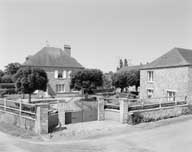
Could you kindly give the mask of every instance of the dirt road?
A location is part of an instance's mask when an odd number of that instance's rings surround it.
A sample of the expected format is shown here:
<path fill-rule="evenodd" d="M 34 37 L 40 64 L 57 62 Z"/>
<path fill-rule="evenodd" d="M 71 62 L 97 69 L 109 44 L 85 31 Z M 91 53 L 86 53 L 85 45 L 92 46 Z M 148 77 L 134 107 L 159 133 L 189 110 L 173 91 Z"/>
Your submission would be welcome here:
<path fill-rule="evenodd" d="M 192 131 L 192 116 L 188 116 L 188 118 L 183 120 L 174 120 L 169 124 L 169 120 L 164 120 L 166 124 L 161 126 L 155 127 L 145 127 L 149 125 L 140 126 L 136 127 L 137 128 L 130 132 L 130 128 L 128 127 L 118 133 L 116 133 L 109 135 L 86 139 L 80 140 L 72 140 L 68 141 L 64 140 L 60 140 L 59 142 L 51 142 L 53 141 L 45 142 L 37 142 L 26 140 L 21 139 L 7 135 L 3 133 L 0 133 L 0 151 L 3 152 L 38 152 L 82 152 L 163 152 L 184 152 L 182 151 L 188 152 L 192 152 L 192 135 L 191 137 Z M 159 122 L 155 122 L 152 126 L 156 123 Z"/>

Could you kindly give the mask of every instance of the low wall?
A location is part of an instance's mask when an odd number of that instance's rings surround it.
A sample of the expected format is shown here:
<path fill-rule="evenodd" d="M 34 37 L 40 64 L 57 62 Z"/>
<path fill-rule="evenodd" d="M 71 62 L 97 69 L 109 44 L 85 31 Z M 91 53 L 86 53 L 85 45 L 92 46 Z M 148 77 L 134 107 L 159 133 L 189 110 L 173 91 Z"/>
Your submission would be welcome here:
<path fill-rule="evenodd" d="M 105 109 L 105 120 L 111 120 L 120 122 L 120 111 L 119 110 L 111 109 Z"/>
<path fill-rule="evenodd" d="M 15 125 L 21 128 L 23 128 L 27 130 L 35 131 L 35 120 L 30 119 L 22 117 L 21 117 L 18 115 L 5 112 L 0 112 L 0 122 L 3 122 L 8 123 L 12 125 Z"/>
<path fill-rule="evenodd" d="M 136 124 L 144 122 L 156 121 L 158 120 L 170 118 L 179 116 L 181 115 L 192 114 L 192 105 L 183 105 L 181 106 L 177 106 L 169 107 L 159 108 L 144 110 L 133 111 L 128 113 L 128 124 Z"/>

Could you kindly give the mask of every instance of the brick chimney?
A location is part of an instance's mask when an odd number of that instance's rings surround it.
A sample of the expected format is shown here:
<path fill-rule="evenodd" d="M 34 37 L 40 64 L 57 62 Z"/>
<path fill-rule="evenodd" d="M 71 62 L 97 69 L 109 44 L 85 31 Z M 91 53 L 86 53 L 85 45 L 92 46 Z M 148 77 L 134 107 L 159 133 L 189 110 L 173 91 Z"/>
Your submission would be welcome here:
<path fill-rule="evenodd" d="M 69 45 L 64 45 L 64 52 L 69 56 L 71 56 L 71 46 Z"/>

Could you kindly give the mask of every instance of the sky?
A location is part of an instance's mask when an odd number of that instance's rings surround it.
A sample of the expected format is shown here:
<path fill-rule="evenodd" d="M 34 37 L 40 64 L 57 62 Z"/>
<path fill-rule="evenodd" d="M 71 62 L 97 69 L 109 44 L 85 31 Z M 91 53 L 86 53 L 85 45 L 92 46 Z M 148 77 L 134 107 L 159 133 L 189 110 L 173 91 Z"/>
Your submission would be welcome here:
<path fill-rule="evenodd" d="M 134 65 L 142 63 L 150 62 L 173 48 L 178 47 L 192 49 L 192 0 L 0 0 L 0 70 L 9 63 L 14 62 L 24 63 L 26 57 L 34 54 L 46 45 L 47 40 L 49 45 L 54 47 L 63 48 L 65 44 L 71 45 L 72 51 L 72 56 L 76 58 L 85 68 L 98 68 L 105 72 L 111 71 L 115 71 L 120 58 L 129 60 L 129 65 Z"/>

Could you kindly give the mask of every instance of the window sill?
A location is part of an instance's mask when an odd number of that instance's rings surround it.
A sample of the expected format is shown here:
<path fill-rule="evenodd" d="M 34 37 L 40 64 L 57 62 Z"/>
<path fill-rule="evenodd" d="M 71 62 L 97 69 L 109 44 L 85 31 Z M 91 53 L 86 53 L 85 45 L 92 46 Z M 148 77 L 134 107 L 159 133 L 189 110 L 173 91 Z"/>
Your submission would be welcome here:
<path fill-rule="evenodd" d="M 57 80 L 65 80 L 69 78 L 67 78 L 54 78 Z"/>

